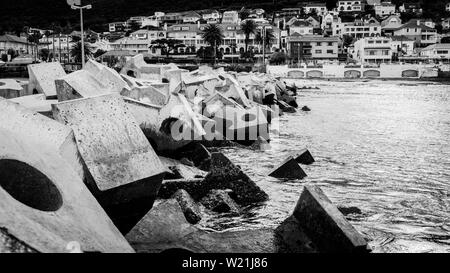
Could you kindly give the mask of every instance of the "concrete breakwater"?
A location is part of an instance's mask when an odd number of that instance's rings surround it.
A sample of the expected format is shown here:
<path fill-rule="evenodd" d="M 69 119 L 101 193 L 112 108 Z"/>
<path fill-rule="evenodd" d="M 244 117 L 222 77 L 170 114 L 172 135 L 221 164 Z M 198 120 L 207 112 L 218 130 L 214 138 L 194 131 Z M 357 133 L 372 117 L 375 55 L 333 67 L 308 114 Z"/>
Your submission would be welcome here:
<path fill-rule="evenodd" d="M 437 78 L 438 76 L 439 68 L 434 65 L 429 65 L 419 64 L 415 65 L 411 64 L 381 64 L 378 66 L 370 66 L 354 65 L 350 66 L 346 65 L 328 64 L 321 65 L 323 66 L 311 67 L 305 66 L 297 68 L 291 68 L 287 65 L 281 66 L 267 66 L 267 73 L 277 77 L 298 79 L 309 78 L 351 79 L 359 79 L 363 78 L 368 79 L 393 79 L 408 78 L 412 79 L 433 78 Z"/>
<path fill-rule="evenodd" d="M 296 90 L 269 75 L 248 73 L 230 73 L 205 67 L 193 72 L 184 71 L 173 65 L 149 65 L 144 62 L 141 54 L 127 62 L 121 74 L 95 61 L 89 61 L 82 70 L 66 75 L 58 63 L 45 63 L 29 67 L 30 80 L 26 89 L 39 93 L 12 99 L 0 99 L 0 113 L 9 118 L 0 123 L 0 252 L 158 252 L 181 248 L 194 252 L 368 252 L 367 242 L 349 223 L 319 188 L 312 186 L 305 187 L 293 214 L 276 229 L 217 232 L 202 228 L 201 221 L 209 214 L 218 214 L 224 217 L 241 213 L 243 207 L 265 202 L 269 197 L 244 171 L 218 150 L 217 146 L 236 146 L 242 149 L 263 149 L 270 141 L 270 123 L 281 113 L 296 112 L 298 105 L 295 98 Z M 271 175 L 282 180 L 302 179 L 307 175 L 299 164 L 312 164 L 314 160 L 308 150 L 300 150 L 271 171 Z M 239 243 L 233 243 L 233 238 L 240 238 Z"/>

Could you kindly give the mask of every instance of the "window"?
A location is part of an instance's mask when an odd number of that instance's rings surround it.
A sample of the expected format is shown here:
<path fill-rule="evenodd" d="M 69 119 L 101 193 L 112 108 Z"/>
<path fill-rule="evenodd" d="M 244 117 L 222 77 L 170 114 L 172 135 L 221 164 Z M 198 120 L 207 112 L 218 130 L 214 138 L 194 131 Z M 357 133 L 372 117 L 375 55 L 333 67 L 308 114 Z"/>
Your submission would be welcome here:
<path fill-rule="evenodd" d="M 317 46 L 321 46 L 323 44 L 321 42 L 317 42 Z"/>
<path fill-rule="evenodd" d="M 438 49 L 437 54 L 442 55 L 448 54 L 448 51 L 444 50 L 439 50 Z"/>
<path fill-rule="evenodd" d="M 318 54 L 322 54 L 322 50 L 315 50 L 315 53 Z"/>
<path fill-rule="evenodd" d="M 334 54 L 334 50 L 327 50 L 327 53 L 330 54 Z"/>

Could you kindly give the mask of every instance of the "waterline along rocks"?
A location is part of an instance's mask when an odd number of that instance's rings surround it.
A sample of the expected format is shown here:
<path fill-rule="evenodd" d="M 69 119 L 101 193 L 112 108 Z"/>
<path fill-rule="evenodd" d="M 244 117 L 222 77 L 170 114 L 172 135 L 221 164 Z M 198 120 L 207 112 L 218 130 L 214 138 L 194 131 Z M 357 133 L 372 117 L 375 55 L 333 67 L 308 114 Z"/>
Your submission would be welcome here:
<path fill-rule="evenodd" d="M 174 64 L 148 65 L 141 54 L 127 61 L 120 73 L 90 59 L 81 70 L 66 74 L 59 63 L 45 63 L 28 66 L 30 77 L 28 85 L 11 80 L 0 86 L 0 113 L 6 118 L 0 122 L 0 252 L 160 252 L 180 248 L 195 252 L 282 252 L 361 251 L 366 243 L 318 189 L 306 187 L 293 214 L 277 228 L 251 230 L 215 231 L 202 228 L 211 215 L 218 217 L 242 216 L 249 207 L 263 205 L 270 197 L 255 180 L 229 159 L 221 148 L 270 150 L 270 132 L 280 132 L 276 120 L 283 112 L 297 112 L 297 88 L 288 86 L 271 75 L 260 73 L 235 73 L 204 66 L 194 71 L 181 70 Z M 312 164 L 314 160 L 308 150 L 303 150 L 291 157 L 270 175 L 289 180 L 302 179 L 307 176 L 299 164 Z"/>

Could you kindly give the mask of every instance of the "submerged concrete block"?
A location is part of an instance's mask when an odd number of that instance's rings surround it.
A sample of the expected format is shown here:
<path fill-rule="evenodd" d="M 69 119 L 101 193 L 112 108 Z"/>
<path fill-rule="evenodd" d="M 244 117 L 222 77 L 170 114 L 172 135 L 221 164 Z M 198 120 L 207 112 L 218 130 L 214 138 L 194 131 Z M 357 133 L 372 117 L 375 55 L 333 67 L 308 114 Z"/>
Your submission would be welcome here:
<path fill-rule="evenodd" d="M 121 230 L 126 230 L 134 225 L 133 221 L 138 220 L 150 209 L 156 196 L 166 170 L 159 159 L 133 117 L 131 112 L 120 95 L 116 94 L 106 95 L 63 102 L 53 105 L 53 111 L 55 119 L 71 127 L 74 131 L 77 144 L 85 165 L 92 177 L 90 188 L 104 208 Z"/>
<path fill-rule="evenodd" d="M 189 179 L 204 178 L 207 174 L 207 172 L 201 170 L 196 168 L 196 167 L 186 165 L 177 160 L 163 157 L 159 157 L 165 167 L 173 172 L 175 177 L 174 179 Z M 166 176 L 166 180 L 171 178 Z"/>
<path fill-rule="evenodd" d="M 319 187 L 311 186 L 305 186 L 293 214 L 300 223 L 302 227 L 318 248 L 323 252 L 340 252 L 363 253 L 370 251 L 366 241 L 361 235 L 345 218 L 340 211 L 336 208 Z"/>
<path fill-rule="evenodd" d="M 109 94 L 113 93 L 111 89 L 99 81 L 100 80 L 86 70 L 79 70 L 59 79 L 55 81 L 58 99 L 60 102 L 64 101 L 90 97 L 102 95 Z"/>
<path fill-rule="evenodd" d="M 231 198 L 225 190 L 213 190 L 209 192 L 207 196 L 203 197 L 200 201 L 205 207 L 215 212 L 222 213 L 226 213 L 239 214 L 240 210 L 238 205 Z"/>
<path fill-rule="evenodd" d="M 131 247 L 120 233 L 75 172 L 52 147 L 43 142 L 38 145 L 28 140 L 28 136 L 12 131 L 7 131 L 2 128 L 0 132 L 0 228 L 5 239 L 0 239 L 0 251 L 13 252 L 19 247 L 21 252 L 35 251 L 49 253 L 62 252 L 70 252 L 69 245 L 78 246 L 80 252 L 134 252 Z"/>
<path fill-rule="evenodd" d="M 307 176 L 306 174 L 292 156 L 290 156 L 278 166 L 273 169 L 268 175 L 276 178 L 297 179 L 302 179 Z"/>
<path fill-rule="evenodd" d="M 302 150 L 294 155 L 295 160 L 300 164 L 309 165 L 313 164 L 315 161 L 308 149 L 302 149 Z"/>
<path fill-rule="evenodd" d="M 2 119 L 0 123 L 0 129 L 8 130 L 22 136 L 26 136 L 29 143 L 33 143 L 37 147 L 44 145 L 52 148 L 60 154 L 72 167 L 82 180 L 84 177 L 82 164 L 79 161 L 79 155 L 73 132 L 70 127 L 63 125 L 52 119 L 48 118 L 9 100 L 0 99 L 0 115 L 7 118 Z"/>
<path fill-rule="evenodd" d="M 35 94 L 36 92 L 44 94 L 48 98 L 56 98 L 57 94 L 57 89 L 54 81 L 67 75 L 59 62 L 50 62 L 46 63 L 34 64 L 28 65 L 29 81 L 28 88 L 30 94 Z"/>

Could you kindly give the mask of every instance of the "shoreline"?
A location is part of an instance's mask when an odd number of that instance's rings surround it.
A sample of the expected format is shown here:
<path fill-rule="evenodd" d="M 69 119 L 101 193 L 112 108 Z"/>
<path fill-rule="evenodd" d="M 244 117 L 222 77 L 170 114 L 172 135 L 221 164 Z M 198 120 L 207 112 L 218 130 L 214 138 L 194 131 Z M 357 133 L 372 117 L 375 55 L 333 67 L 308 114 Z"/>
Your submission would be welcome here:
<path fill-rule="evenodd" d="M 349 78 L 300 78 L 280 77 L 275 77 L 281 80 L 296 80 L 313 81 L 317 81 L 340 82 L 360 82 L 383 81 L 393 81 L 391 82 L 399 81 L 422 82 L 429 82 L 444 83 L 450 85 L 450 78 L 353 78 L 355 79 Z"/>

